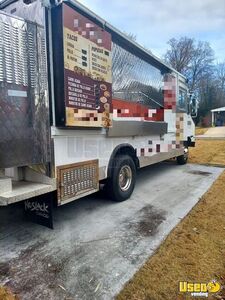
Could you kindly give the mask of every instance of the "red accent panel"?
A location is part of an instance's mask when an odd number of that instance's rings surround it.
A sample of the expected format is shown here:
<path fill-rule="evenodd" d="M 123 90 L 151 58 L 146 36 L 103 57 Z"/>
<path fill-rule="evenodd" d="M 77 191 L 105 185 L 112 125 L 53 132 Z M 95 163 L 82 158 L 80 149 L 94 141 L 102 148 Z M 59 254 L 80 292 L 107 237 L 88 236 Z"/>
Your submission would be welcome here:
<path fill-rule="evenodd" d="M 152 117 L 148 117 L 148 112 L 151 108 L 147 106 L 133 102 L 129 102 L 124 100 L 118 99 L 114 99 L 112 100 L 113 106 L 113 110 L 117 110 L 117 113 L 118 117 L 122 117 L 126 118 L 133 117 L 142 117 L 144 121 L 145 120 L 150 121 L 164 121 L 164 109 L 156 109 L 156 113 L 153 114 Z M 124 111 L 129 109 L 129 112 Z"/>

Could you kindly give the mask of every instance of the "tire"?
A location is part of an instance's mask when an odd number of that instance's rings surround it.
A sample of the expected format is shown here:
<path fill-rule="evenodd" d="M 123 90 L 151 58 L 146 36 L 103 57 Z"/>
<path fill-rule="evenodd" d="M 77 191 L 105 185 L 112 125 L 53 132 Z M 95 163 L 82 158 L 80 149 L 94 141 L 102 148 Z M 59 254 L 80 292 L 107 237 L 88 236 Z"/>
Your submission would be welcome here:
<path fill-rule="evenodd" d="M 187 152 L 186 152 L 182 155 L 177 157 L 177 164 L 179 165 L 183 165 L 187 163 L 188 159 L 188 150 L 187 148 Z"/>
<path fill-rule="evenodd" d="M 136 167 L 134 162 L 132 158 L 128 155 L 119 155 L 114 158 L 114 160 L 111 175 L 107 182 L 107 192 L 110 197 L 113 201 L 120 202 L 127 200 L 131 195 L 134 189 L 136 180 Z"/>

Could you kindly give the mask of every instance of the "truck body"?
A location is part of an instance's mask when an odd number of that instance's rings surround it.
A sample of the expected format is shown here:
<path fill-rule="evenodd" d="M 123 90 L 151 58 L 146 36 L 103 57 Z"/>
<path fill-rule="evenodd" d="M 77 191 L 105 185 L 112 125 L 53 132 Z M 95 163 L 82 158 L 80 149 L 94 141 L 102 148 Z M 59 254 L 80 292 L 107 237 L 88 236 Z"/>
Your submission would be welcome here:
<path fill-rule="evenodd" d="M 137 169 L 171 158 L 177 158 L 178 163 L 187 163 L 188 147 L 194 146 L 194 125 L 191 115 L 191 102 L 185 78 L 175 70 L 76 1 L 64 1 L 57 3 L 36 1 L 27 3 L 22 1 L 11 1 L 7 0 L 0 3 L 0 163 L 1 174 L 0 183 L 0 205 L 6 205 L 57 191 L 58 206 L 98 191 L 100 182 L 106 183 L 110 194 L 116 201 L 122 201 L 130 197 L 134 187 Z"/>

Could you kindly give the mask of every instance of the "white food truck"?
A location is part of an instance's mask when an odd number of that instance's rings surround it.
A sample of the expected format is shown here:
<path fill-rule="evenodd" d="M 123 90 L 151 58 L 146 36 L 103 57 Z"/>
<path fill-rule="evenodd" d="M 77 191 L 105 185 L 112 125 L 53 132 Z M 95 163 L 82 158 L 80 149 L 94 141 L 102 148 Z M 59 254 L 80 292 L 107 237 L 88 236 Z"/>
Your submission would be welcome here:
<path fill-rule="evenodd" d="M 127 200 L 133 192 L 137 169 L 171 158 L 176 158 L 179 164 L 186 164 L 188 157 L 188 147 L 194 146 L 194 125 L 191 114 L 195 109 L 195 104 L 188 91 L 186 80 L 182 75 L 79 3 L 71 0 L 58 2 L 51 1 L 3 0 L 0 4 L 0 184 L 0 205 L 3 206 L 21 201 L 25 201 L 25 208 L 38 211 L 45 217 L 47 204 L 43 204 L 53 194 L 59 206 L 98 191 L 100 182 L 106 184 L 109 196 L 116 201 Z"/>

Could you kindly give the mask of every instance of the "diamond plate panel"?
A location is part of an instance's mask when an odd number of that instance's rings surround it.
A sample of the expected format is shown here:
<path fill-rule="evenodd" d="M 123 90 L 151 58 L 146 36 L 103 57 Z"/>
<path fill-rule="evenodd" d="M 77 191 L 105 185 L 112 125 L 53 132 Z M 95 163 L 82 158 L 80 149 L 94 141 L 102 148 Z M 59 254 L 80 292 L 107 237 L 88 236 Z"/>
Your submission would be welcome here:
<path fill-rule="evenodd" d="M 45 163 L 50 161 L 50 150 L 49 113 L 47 89 L 47 82 L 46 59 L 44 33 L 44 29 L 36 24 L 27 22 L 17 18 L 9 16 L 1 12 L 0 15 L 0 168 Z"/>
<path fill-rule="evenodd" d="M 112 59 L 113 63 L 112 67 L 113 85 L 113 96 L 116 98 L 142 103 L 151 107 L 157 107 L 163 106 L 163 75 L 160 70 L 148 63 L 144 60 L 128 51 L 120 46 L 114 42 L 112 49 Z"/>

